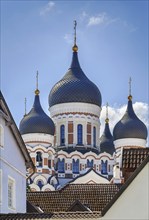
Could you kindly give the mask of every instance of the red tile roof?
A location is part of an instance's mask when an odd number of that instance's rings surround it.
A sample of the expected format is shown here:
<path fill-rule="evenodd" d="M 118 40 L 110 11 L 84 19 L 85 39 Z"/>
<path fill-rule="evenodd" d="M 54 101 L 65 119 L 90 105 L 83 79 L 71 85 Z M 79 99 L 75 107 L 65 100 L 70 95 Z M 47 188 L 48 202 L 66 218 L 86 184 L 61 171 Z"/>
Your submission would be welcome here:
<path fill-rule="evenodd" d="M 135 170 L 143 161 L 149 154 L 149 148 L 125 148 L 123 149 L 122 160 L 122 169 L 128 169 Z"/>
<path fill-rule="evenodd" d="M 60 190 L 55 191 L 43 192 L 31 192 L 27 193 L 27 198 L 29 202 L 36 206 L 40 207 L 45 213 L 62 212 L 66 212 L 73 203 L 77 200 L 78 200 L 92 211 L 102 211 L 103 209 L 110 201 L 119 190 L 121 186 L 119 183 L 118 185 L 112 184 L 72 184 L 66 186 Z"/>

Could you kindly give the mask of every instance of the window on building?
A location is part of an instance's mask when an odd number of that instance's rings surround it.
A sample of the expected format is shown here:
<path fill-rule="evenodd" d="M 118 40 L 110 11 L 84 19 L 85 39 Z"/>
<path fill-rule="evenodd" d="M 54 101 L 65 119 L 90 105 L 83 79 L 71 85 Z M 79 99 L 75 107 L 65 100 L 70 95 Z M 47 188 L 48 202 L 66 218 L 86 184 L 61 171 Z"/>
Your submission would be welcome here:
<path fill-rule="evenodd" d="M 103 174 L 107 174 L 107 170 L 108 162 L 106 159 L 105 163 L 102 159 L 101 162 L 101 173 Z"/>
<path fill-rule="evenodd" d="M 52 155 L 49 155 L 48 160 L 48 167 L 51 168 L 52 168 Z"/>
<path fill-rule="evenodd" d="M 9 177 L 8 178 L 8 208 L 15 209 L 15 180 Z"/>
<path fill-rule="evenodd" d="M 65 127 L 66 126 L 62 125 L 60 127 L 60 145 L 64 146 L 65 144 Z"/>
<path fill-rule="evenodd" d="M 77 141 L 78 145 L 82 145 L 83 143 L 83 126 L 80 124 L 78 124 L 77 129 Z"/>
<path fill-rule="evenodd" d="M 3 147 L 4 145 L 4 130 L 2 125 L 0 123 L 0 147 Z"/>
<path fill-rule="evenodd" d="M 72 121 L 68 121 L 68 144 L 73 144 L 73 122 Z"/>
<path fill-rule="evenodd" d="M 92 168 L 93 166 L 93 159 L 91 160 L 87 159 L 87 166 L 88 168 Z"/>
<path fill-rule="evenodd" d="M 64 158 L 62 159 L 58 158 L 58 172 L 60 173 L 64 173 L 65 171 L 65 159 Z"/>
<path fill-rule="evenodd" d="M 42 167 L 42 153 L 38 151 L 37 153 L 36 151 L 36 166 L 38 167 Z"/>
<path fill-rule="evenodd" d="M 93 127 L 93 146 L 96 147 L 96 127 Z"/>
<path fill-rule="evenodd" d="M 87 145 L 91 145 L 91 123 L 88 122 L 87 125 Z"/>
<path fill-rule="evenodd" d="M 39 186 L 40 190 L 41 190 L 44 184 L 42 180 L 38 180 L 37 185 Z"/>
<path fill-rule="evenodd" d="M 72 164 L 72 169 L 74 170 L 72 170 L 74 174 L 78 174 L 79 172 L 79 159 L 75 160 L 76 159 L 73 159 Z"/>

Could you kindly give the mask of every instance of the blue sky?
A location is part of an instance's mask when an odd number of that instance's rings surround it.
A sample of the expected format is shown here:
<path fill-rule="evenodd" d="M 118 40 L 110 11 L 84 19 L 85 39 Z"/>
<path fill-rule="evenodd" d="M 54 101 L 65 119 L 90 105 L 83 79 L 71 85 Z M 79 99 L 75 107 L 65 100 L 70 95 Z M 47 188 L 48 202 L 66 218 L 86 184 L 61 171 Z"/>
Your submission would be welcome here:
<path fill-rule="evenodd" d="M 78 55 L 81 66 L 86 75 L 97 85 L 101 92 L 103 109 L 107 101 L 111 107 L 115 112 L 115 116 L 110 115 L 114 122 L 120 119 L 119 111 L 127 104 L 128 84 L 130 75 L 132 79 L 132 88 L 133 102 L 137 105 L 136 110 L 147 124 L 148 110 L 148 69 L 148 37 L 148 19 L 148 1 L 143 0 L 125 1 L 66 1 L 13 1 L 1 0 L 1 62 L 0 79 L 2 92 L 17 124 L 18 125 L 24 114 L 24 98 L 27 97 L 27 112 L 32 108 L 34 97 L 34 92 L 36 84 L 36 71 L 39 70 L 39 86 L 41 103 L 47 114 L 48 112 L 48 96 L 51 89 L 56 82 L 61 79 L 66 72 L 70 65 L 72 56 L 73 34 L 73 21 L 77 19 L 77 44 L 79 48 Z M 106 115 L 102 113 L 103 119 Z"/>

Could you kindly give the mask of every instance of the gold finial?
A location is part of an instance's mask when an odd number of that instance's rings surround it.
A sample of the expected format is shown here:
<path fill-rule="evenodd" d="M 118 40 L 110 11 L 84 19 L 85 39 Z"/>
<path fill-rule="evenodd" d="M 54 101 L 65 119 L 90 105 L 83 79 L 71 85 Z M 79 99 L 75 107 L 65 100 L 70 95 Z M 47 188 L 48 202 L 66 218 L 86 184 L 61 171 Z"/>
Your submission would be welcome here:
<path fill-rule="evenodd" d="M 132 80 L 130 76 L 129 81 L 129 93 L 128 100 L 131 101 L 132 100 L 131 89 L 131 84 Z"/>
<path fill-rule="evenodd" d="M 108 125 L 109 122 L 108 113 L 108 103 L 107 101 L 106 108 L 106 117 L 105 121 Z"/>
<path fill-rule="evenodd" d="M 72 48 L 74 52 L 77 52 L 78 50 L 78 48 L 76 44 L 76 29 L 77 23 L 75 19 L 74 24 L 74 44 L 73 48 Z"/>
<path fill-rule="evenodd" d="M 36 87 L 35 94 L 38 95 L 39 95 L 40 92 L 38 88 L 38 76 L 39 74 L 37 70 L 36 77 Z"/>
<path fill-rule="evenodd" d="M 27 101 L 26 96 L 24 101 L 25 107 L 25 111 L 24 118 L 27 114 L 26 113 L 26 107 Z"/>

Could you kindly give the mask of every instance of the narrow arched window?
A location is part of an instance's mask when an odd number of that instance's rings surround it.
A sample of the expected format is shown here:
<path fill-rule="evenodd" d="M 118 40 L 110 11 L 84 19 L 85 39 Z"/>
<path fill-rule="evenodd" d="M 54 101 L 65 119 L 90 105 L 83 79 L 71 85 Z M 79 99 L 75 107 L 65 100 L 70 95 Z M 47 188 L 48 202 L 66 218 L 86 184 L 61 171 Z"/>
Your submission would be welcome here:
<path fill-rule="evenodd" d="M 87 159 L 87 167 L 89 168 L 93 168 L 93 159 L 91 160 Z"/>
<path fill-rule="evenodd" d="M 72 170 L 74 174 L 78 174 L 79 172 L 79 159 L 75 160 L 76 159 L 73 159 L 72 164 Z"/>
<path fill-rule="evenodd" d="M 4 130 L 2 125 L 0 125 L 0 147 L 3 147 L 4 145 Z"/>
<path fill-rule="evenodd" d="M 37 184 L 39 187 L 41 191 L 41 187 L 42 188 L 44 184 L 42 180 L 38 180 Z"/>
<path fill-rule="evenodd" d="M 107 164 L 108 166 L 107 162 L 108 163 L 106 159 L 105 163 L 102 159 L 101 162 L 101 173 L 103 174 L 107 174 Z"/>
<path fill-rule="evenodd" d="M 62 125 L 60 127 L 60 145 L 65 145 L 65 127 L 66 126 Z"/>
<path fill-rule="evenodd" d="M 83 143 L 83 126 L 80 124 L 78 124 L 77 129 L 77 141 L 78 145 L 82 145 Z"/>
<path fill-rule="evenodd" d="M 96 127 L 93 127 L 93 146 L 96 147 Z"/>
<path fill-rule="evenodd" d="M 58 172 L 60 173 L 64 173 L 65 171 L 65 159 L 64 158 L 62 159 L 58 158 Z"/>
<path fill-rule="evenodd" d="M 42 153 L 40 152 L 36 152 L 36 166 L 38 167 L 42 167 Z"/>
<path fill-rule="evenodd" d="M 51 168 L 52 168 L 52 155 L 49 155 L 48 160 L 48 167 Z"/>

